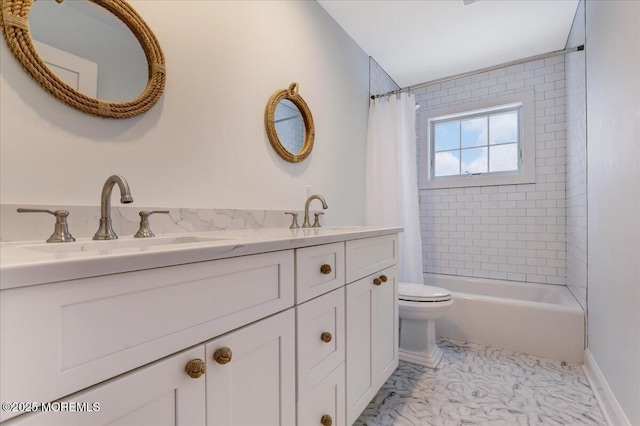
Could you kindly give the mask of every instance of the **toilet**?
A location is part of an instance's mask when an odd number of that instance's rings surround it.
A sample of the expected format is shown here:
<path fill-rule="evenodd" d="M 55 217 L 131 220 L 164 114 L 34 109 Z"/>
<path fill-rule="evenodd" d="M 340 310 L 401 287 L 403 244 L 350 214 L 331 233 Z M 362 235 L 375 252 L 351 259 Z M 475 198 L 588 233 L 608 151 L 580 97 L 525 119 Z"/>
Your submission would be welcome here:
<path fill-rule="evenodd" d="M 453 303 L 450 291 L 437 287 L 419 284 L 400 282 L 398 291 L 399 300 L 400 336 L 399 359 L 405 361 L 436 369 L 441 360 L 443 353 L 436 343 L 435 326 L 435 320 L 446 315 Z"/>

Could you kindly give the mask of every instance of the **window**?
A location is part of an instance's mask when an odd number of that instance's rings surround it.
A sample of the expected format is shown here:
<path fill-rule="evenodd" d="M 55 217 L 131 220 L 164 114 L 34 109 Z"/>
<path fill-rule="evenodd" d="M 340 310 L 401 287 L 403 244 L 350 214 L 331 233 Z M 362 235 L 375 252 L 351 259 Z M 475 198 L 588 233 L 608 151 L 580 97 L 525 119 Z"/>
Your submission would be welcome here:
<path fill-rule="evenodd" d="M 425 178 L 421 179 L 421 188 L 437 188 L 526 183 L 534 183 L 534 157 L 535 153 L 533 137 L 533 95 L 528 92 L 494 99 L 480 103 L 467 104 L 455 107 L 433 111 L 426 111 L 426 120 L 420 120 L 421 152 L 426 153 L 427 160 L 420 172 Z"/>

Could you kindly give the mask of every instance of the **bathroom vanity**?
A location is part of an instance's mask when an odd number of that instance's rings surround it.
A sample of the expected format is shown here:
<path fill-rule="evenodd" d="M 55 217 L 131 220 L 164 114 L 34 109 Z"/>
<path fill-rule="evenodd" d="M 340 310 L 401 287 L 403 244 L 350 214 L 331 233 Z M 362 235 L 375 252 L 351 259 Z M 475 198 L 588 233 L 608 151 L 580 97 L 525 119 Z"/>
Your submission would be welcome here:
<path fill-rule="evenodd" d="M 189 425 L 348 425 L 354 422 L 398 364 L 397 259 L 397 228 L 336 227 L 306 230 L 273 229 L 196 233 L 145 240 L 85 241 L 60 244 L 2 243 L 0 308 L 2 425 L 168 424 Z"/>

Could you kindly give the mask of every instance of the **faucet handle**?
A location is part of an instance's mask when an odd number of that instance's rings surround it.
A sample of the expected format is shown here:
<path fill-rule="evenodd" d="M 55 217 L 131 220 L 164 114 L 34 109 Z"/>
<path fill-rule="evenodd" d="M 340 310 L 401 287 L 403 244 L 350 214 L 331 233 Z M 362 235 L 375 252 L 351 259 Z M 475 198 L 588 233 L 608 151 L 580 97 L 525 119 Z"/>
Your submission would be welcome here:
<path fill-rule="evenodd" d="M 140 211 L 139 214 L 141 218 L 139 230 L 137 232 L 134 236 L 136 238 L 148 238 L 156 236 L 150 229 L 149 220 L 149 216 L 153 214 L 159 213 L 164 214 L 168 214 L 171 212 L 167 210 L 160 210 L 156 211 Z"/>
<path fill-rule="evenodd" d="M 69 233 L 68 228 L 67 218 L 69 215 L 69 211 L 65 210 L 58 210 L 54 211 L 43 209 L 38 209 L 18 208 L 17 213 L 47 213 L 56 217 L 54 232 L 46 241 L 49 243 L 72 242 L 76 239 Z"/>
<path fill-rule="evenodd" d="M 298 213 L 296 212 L 286 212 L 283 214 L 288 214 L 292 215 L 292 223 L 290 227 L 290 229 L 298 229 L 299 227 L 297 220 L 298 216 Z"/>
<path fill-rule="evenodd" d="M 314 222 L 312 226 L 313 228 L 317 228 L 321 227 L 319 220 L 319 218 L 320 216 L 326 214 L 323 212 L 315 212 L 314 215 Z"/>

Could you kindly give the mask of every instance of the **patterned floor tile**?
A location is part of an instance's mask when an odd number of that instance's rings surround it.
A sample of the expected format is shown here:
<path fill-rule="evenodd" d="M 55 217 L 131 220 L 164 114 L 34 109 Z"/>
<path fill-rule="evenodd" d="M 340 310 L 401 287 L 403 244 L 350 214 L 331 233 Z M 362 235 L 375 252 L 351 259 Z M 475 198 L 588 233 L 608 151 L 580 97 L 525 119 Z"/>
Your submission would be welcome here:
<path fill-rule="evenodd" d="M 441 338 L 438 343 L 445 353 L 437 371 L 403 361 L 356 422 L 356 426 L 414 426 L 485 425 L 490 426 L 537 425 L 581 426 L 606 424 L 592 391 L 579 365 L 495 349 L 484 346 Z"/>

